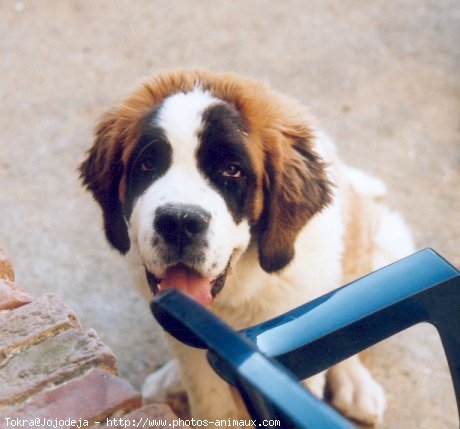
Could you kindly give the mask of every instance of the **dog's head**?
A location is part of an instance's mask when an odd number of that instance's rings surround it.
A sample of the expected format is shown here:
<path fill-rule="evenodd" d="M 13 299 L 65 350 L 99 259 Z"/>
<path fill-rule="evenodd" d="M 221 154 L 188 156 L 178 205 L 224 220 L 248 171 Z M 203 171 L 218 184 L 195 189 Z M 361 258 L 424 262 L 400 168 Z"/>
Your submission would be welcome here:
<path fill-rule="evenodd" d="M 106 236 L 111 244 L 123 254 L 131 249 L 140 255 L 153 291 L 172 286 L 180 288 L 204 304 L 209 304 L 224 285 L 229 265 L 251 245 L 257 245 L 260 264 L 266 272 L 275 272 L 285 267 L 293 259 L 295 240 L 302 227 L 330 201 L 330 187 L 323 163 L 313 149 L 313 136 L 308 116 L 296 103 L 283 97 L 259 83 L 230 74 L 219 75 L 197 70 L 165 73 L 145 83 L 119 105 L 104 116 L 97 127 L 95 141 L 80 169 L 83 181 L 103 209 Z"/>

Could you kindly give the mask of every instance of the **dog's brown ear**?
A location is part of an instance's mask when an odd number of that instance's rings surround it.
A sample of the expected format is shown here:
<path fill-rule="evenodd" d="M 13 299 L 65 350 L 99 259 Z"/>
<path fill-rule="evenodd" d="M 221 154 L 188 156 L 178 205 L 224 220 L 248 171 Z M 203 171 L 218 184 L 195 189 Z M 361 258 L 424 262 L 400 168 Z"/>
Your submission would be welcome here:
<path fill-rule="evenodd" d="M 80 175 L 84 185 L 91 191 L 95 199 L 100 205 L 103 211 L 104 225 L 106 236 L 111 245 L 121 253 L 125 253 L 129 250 L 130 246 L 127 224 L 124 218 L 119 193 L 120 181 L 123 173 L 122 152 L 123 144 L 121 134 L 117 128 L 117 113 L 108 111 L 96 127 L 94 144 L 87 154 L 86 158 L 79 167 Z"/>
<path fill-rule="evenodd" d="M 271 136 L 272 141 L 266 152 L 264 186 L 264 207 L 259 224 L 258 244 L 260 265 L 267 272 L 275 272 L 283 268 L 293 259 L 295 252 L 295 241 L 300 230 L 313 216 L 324 208 L 331 200 L 331 184 L 328 180 L 325 170 L 325 164 L 315 152 L 312 147 L 313 138 L 309 129 L 305 127 L 297 127 L 293 129 L 274 130 Z"/>

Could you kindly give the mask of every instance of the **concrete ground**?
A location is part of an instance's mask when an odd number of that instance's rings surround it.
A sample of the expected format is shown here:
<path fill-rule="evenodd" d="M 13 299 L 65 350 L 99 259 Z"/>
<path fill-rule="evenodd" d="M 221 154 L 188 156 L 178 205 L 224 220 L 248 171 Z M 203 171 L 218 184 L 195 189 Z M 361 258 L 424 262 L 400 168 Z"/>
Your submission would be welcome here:
<path fill-rule="evenodd" d="M 109 249 L 102 234 L 99 209 L 79 185 L 75 169 L 91 142 L 92 127 L 101 113 L 142 77 L 166 68 L 197 65 L 217 70 L 232 70 L 270 82 L 275 87 L 309 105 L 325 129 L 338 141 L 342 156 L 351 163 L 383 178 L 391 189 L 387 201 L 402 212 L 411 225 L 419 248 L 432 246 L 457 265 L 460 261 L 460 154 L 459 139 L 460 75 L 460 4 L 455 0 L 358 1 L 321 0 L 249 1 L 174 0 L 166 1 L 137 0 L 23 1 L 0 0 L 0 243 L 14 261 L 19 282 L 36 295 L 51 291 L 57 292 L 78 312 L 84 325 L 94 327 L 119 356 L 121 373 L 139 387 L 144 376 L 167 360 L 167 352 L 145 303 L 133 289 L 122 259 Z M 418 326 L 375 347 L 369 358 L 373 371 L 388 392 L 388 408 L 384 428 L 458 428 L 453 392 L 438 336 L 432 327 Z"/>

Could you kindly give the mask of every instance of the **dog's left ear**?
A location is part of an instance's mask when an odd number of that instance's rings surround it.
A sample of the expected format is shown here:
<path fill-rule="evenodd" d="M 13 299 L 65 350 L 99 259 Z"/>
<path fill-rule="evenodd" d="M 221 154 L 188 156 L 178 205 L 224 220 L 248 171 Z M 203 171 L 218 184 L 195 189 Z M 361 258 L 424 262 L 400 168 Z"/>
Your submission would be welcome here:
<path fill-rule="evenodd" d="M 108 240 L 114 248 L 123 254 L 129 250 L 130 244 L 127 225 L 123 215 L 119 192 L 120 181 L 123 173 L 122 152 L 123 146 L 122 135 L 117 126 L 117 112 L 109 111 L 102 118 L 96 128 L 94 144 L 88 152 L 86 158 L 79 168 L 81 178 L 84 184 L 92 193 L 95 199 L 100 205 L 103 211 L 105 233 Z"/>
<path fill-rule="evenodd" d="M 308 127 L 296 126 L 271 131 L 270 142 L 265 152 L 264 203 L 264 208 L 258 226 L 258 237 L 259 259 L 261 267 L 267 272 L 275 272 L 283 268 L 293 259 L 295 252 L 295 242 L 298 234 L 302 228 L 313 216 L 324 208 L 331 201 L 332 185 L 329 181 L 325 170 L 326 166 L 313 149 L 313 136 Z"/>

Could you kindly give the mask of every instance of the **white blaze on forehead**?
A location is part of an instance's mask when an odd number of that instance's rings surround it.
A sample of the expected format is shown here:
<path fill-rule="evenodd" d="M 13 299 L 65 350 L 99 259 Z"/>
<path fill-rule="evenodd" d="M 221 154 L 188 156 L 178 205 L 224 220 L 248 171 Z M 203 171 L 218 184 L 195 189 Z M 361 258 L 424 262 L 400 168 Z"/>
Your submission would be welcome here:
<path fill-rule="evenodd" d="M 196 160 L 195 156 L 199 141 L 198 135 L 202 127 L 202 116 L 204 111 L 211 105 L 219 101 L 219 100 L 211 96 L 210 93 L 196 87 L 194 90 L 188 93 L 181 93 L 175 94 L 165 99 L 156 119 L 155 124 L 163 129 L 166 135 L 168 141 L 172 147 L 172 164 L 180 163 L 181 167 L 196 168 Z"/>
<path fill-rule="evenodd" d="M 196 87 L 193 91 L 186 93 L 180 93 L 170 96 L 164 100 L 155 120 L 155 125 L 162 129 L 172 149 L 172 158 L 171 165 L 165 175 L 156 182 L 153 187 L 158 198 L 154 202 L 195 204 L 215 207 L 215 199 L 221 200 L 220 196 L 210 188 L 209 184 L 198 168 L 198 162 L 196 154 L 200 143 L 199 135 L 203 125 L 203 113 L 210 106 L 220 101 L 210 95 L 210 93 Z"/>
<path fill-rule="evenodd" d="M 243 251 L 248 245 L 250 238 L 249 226 L 246 220 L 236 224 L 223 198 L 200 170 L 197 157 L 197 152 L 200 142 L 199 135 L 203 126 L 203 114 L 206 109 L 222 100 L 212 97 L 210 93 L 196 87 L 192 92 L 174 94 L 164 100 L 155 119 L 154 125 L 162 129 L 172 150 L 171 164 L 165 174 L 156 180 L 152 184 L 136 201 L 130 221 L 130 235 L 132 243 L 137 243 L 137 248 L 147 269 L 159 278 L 163 277 L 167 268 L 162 256 L 167 245 L 158 239 L 158 235 L 153 226 L 158 207 L 169 204 L 190 204 L 197 205 L 211 215 L 209 227 L 206 233 L 206 245 L 201 250 L 204 254 L 204 259 L 199 267 L 193 267 L 205 277 L 213 278 L 222 274 L 235 250 Z"/>

